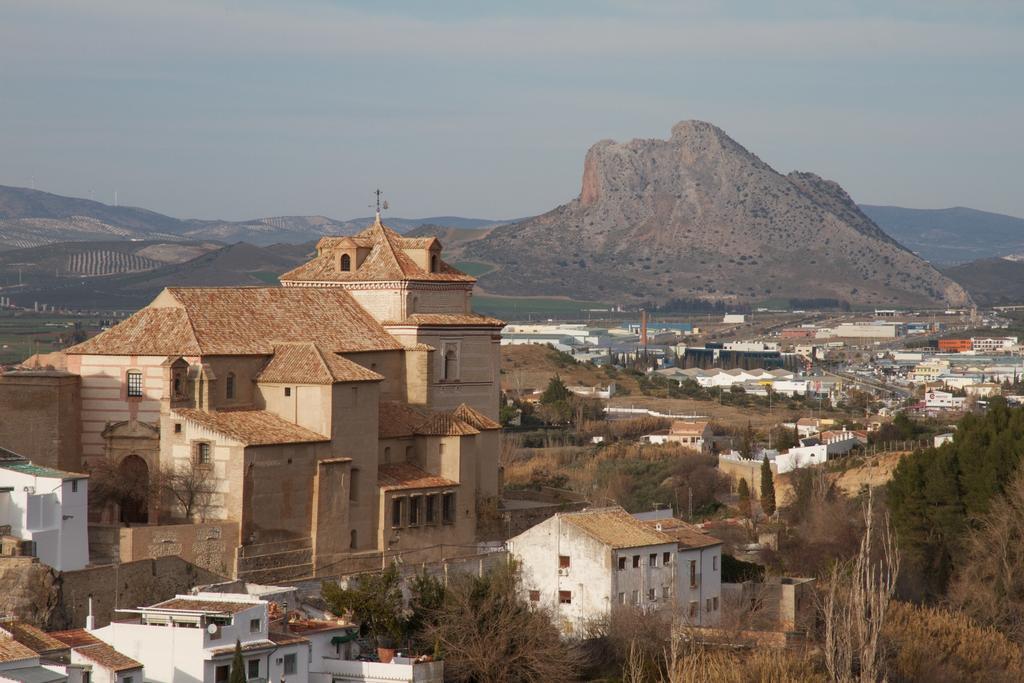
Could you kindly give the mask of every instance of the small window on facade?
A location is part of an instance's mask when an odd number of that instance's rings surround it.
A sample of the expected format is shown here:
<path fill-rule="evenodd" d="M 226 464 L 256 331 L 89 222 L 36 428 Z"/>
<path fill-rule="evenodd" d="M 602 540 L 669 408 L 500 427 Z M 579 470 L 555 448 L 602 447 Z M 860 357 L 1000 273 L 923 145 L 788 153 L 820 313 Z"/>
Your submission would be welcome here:
<path fill-rule="evenodd" d="M 707 598 L 706 601 L 706 612 L 711 612 L 712 610 L 712 602 L 711 598 Z"/>
<path fill-rule="evenodd" d="M 182 381 L 180 375 L 175 374 L 173 380 L 173 396 L 178 397 L 182 395 Z"/>
<path fill-rule="evenodd" d="M 651 601 L 655 601 L 656 599 L 656 592 L 654 588 L 650 588 L 649 590 L 648 588 L 648 600 Z"/>
<path fill-rule="evenodd" d="M 293 675 L 297 673 L 297 658 L 296 654 L 293 653 L 289 654 L 284 654 L 283 671 L 284 675 Z"/>
<path fill-rule="evenodd" d="M 351 271 L 351 258 L 349 254 L 342 254 L 340 262 L 340 266 L 342 271 Z"/>
<path fill-rule="evenodd" d="M 458 357 L 456 347 L 448 347 L 444 353 L 443 364 L 443 374 L 442 379 L 445 381 L 453 381 L 458 379 Z"/>
<path fill-rule="evenodd" d="M 442 502 L 442 520 L 444 524 L 453 524 L 455 520 L 455 493 L 451 492 L 443 493 Z"/>
<path fill-rule="evenodd" d="M 78 491 L 78 480 L 72 480 L 71 483 L 71 489 L 72 493 L 77 493 Z"/>
<path fill-rule="evenodd" d="M 230 672 L 230 665 L 221 665 L 216 667 L 215 672 L 215 683 L 225 683 L 229 680 Z"/>
<path fill-rule="evenodd" d="M 434 273 L 438 272 L 438 256 L 435 254 L 431 256 L 430 267 L 431 272 Z"/>
<path fill-rule="evenodd" d="M 540 602 L 540 590 L 529 590 L 529 600 L 532 602 Z"/>
<path fill-rule="evenodd" d="M 141 372 L 137 370 L 130 370 L 126 373 L 127 393 L 127 397 L 143 397 L 143 376 Z"/>
<path fill-rule="evenodd" d="M 648 563 L 650 567 L 656 567 L 657 565 L 657 554 L 652 552 L 649 556 L 649 561 Z"/>
<path fill-rule="evenodd" d="M 410 498 L 409 517 L 409 526 L 418 526 L 420 523 L 421 496 L 414 496 Z"/>
<path fill-rule="evenodd" d="M 620 556 L 618 559 L 618 569 L 621 570 L 625 570 L 626 568 L 626 564 L 627 558 L 624 556 Z"/>
<path fill-rule="evenodd" d="M 350 532 L 350 549 L 355 549 L 358 547 L 357 536 L 357 531 L 353 528 Z"/>
<path fill-rule="evenodd" d="M 565 569 L 570 567 L 571 562 L 570 560 L 570 556 L 564 555 L 559 555 L 559 568 Z"/>
<path fill-rule="evenodd" d="M 425 524 L 432 524 L 436 523 L 436 502 L 437 494 L 429 494 L 426 496 L 425 509 Z"/>
<path fill-rule="evenodd" d="M 692 600 L 689 604 L 689 618 L 696 618 L 698 613 L 698 602 Z"/>
<path fill-rule="evenodd" d="M 181 423 L 175 423 L 174 426 L 174 433 L 179 434 L 182 432 L 182 427 Z"/>
<path fill-rule="evenodd" d="M 212 463 L 211 448 L 210 443 L 204 442 L 200 442 L 195 444 L 195 463 L 198 465 L 208 465 Z"/>
<path fill-rule="evenodd" d="M 670 596 L 670 587 L 668 586 L 663 586 L 662 589 L 662 595 L 663 599 L 668 599 Z"/>
<path fill-rule="evenodd" d="M 235 396 L 235 375 L 229 372 L 226 378 L 225 391 L 225 395 L 227 400 L 232 400 Z"/>
<path fill-rule="evenodd" d="M 359 478 L 360 470 L 357 468 L 352 468 L 350 473 L 349 500 L 354 501 L 358 500 Z"/>
<path fill-rule="evenodd" d="M 691 559 L 690 564 L 689 572 L 690 576 L 690 588 L 697 588 L 697 562 Z"/>
<path fill-rule="evenodd" d="M 632 558 L 632 567 L 635 568 L 639 568 L 640 564 L 640 555 L 633 555 Z"/>
<path fill-rule="evenodd" d="M 712 598 L 712 607 L 713 611 L 717 611 L 719 608 L 719 599 L 717 596 Z"/>
<path fill-rule="evenodd" d="M 83 671 L 82 674 L 82 683 L 91 683 L 91 671 Z"/>
<path fill-rule="evenodd" d="M 286 397 L 290 397 L 291 395 L 291 388 L 289 387 L 285 387 L 284 390 L 284 396 Z"/>
<path fill-rule="evenodd" d="M 248 674 L 248 678 L 250 680 L 259 678 L 260 668 L 260 663 L 259 659 L 251 659 L 247 661 Z"/>
<path fill-rule="evenodd" d="M 572 598 L 571 591 L 564 591 L 560 590 L 558 594 L 559 596 L 559 604 L 571 604 Z"/>
<path fill-rule="evenodd" d="M 258 619 L 250 619 L 250 633 L 259 633 L 261 626 L 261 620 L 257 618 Z"/>
<path fill-rule="evenodd" d="M 635 605 L 639 603 L 639 591 L 635 589 L 631 592 L 631 602 Z"/>
<path fill-rule="evenodd" d="M 666 565 L 670 564 L 671 556 L 671 552 L 664 552 L 663 554 L 662 565 Z"/>
<path fill-rule="evenodd" d="M 390 460 L 391 450 L 390 446 L 386 446 L 384 449 L 384 462 L 389 464 Z"/>
<path fill-rule="evenodd" d="M 619 592 L 618 595 L 618 603 L 622 605 L 624 605 L 626 601 L 625 594 L 624 592 Z"/>
<path fill-rule="evenodd" d="M 713 570 L 716 571 L 718 570 L 718 556 L 714 556 L 712 557 L 713 563 Z"/>
<path fill-rule="evenodd" d="M 396 498 L 392 500 L 392 510 L 391 519 L 392 527 L 395 528 L 401 527 L 403 514 L 404 499 L 400 498 Z"/>

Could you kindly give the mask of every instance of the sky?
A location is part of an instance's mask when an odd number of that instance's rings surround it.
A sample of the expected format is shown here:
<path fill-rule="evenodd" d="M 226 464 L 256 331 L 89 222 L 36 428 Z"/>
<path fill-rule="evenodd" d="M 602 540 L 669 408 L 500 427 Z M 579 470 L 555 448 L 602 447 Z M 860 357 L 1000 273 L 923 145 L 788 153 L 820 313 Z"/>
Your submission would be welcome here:
<path fill-rule="evenodd" d="M 1024 217 L 1021 165 L 1024 153 L 1024 3 L 1017 0 L 791 0 L 659 0 L 336 2 L 309 0 L 4 0 L 0 5 L 0 183 L 78 196 L 143 207 L 178 217 L 238 219 L 314 213 L 345 219 L 369 214 L 375 188 L 381 187 L 395 217 L 454 215 L 504 219 L 544 212 L 577 196 L 587 147 L 601 139 L 668 138 L 672 124 L 685 118 L 711 121 L 779 171 L 808 170 L 841 183 L 858 202 L 928 208 L 960 205 Z"/>

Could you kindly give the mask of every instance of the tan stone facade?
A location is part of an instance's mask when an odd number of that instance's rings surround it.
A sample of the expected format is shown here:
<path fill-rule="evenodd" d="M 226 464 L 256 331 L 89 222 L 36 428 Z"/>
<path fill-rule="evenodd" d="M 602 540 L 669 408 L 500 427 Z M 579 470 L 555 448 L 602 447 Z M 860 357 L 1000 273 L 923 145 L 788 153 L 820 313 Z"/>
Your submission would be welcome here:
<path fill-rule="evenodd" d="M 349 555 L 474 543 L 479 502 L 498 496 L 499 321 L 470 313 L 473 279 L 444 264 L 437 239 L 404 239 L 378 222 L 354 238 L 324 238 L 317 259 L 282 277 L 283 288 L 167 289 L 138 314 L 67 352 L 67 369 L 80 385 L 80 466 L 87 469 L 102 460 L 158 472 L 200 472 L 208 487 L 191 521 L 231 521 L 239 564 L 263 575 L 277 562 L 297 577 Z M 167 523 L 183 521 L 181 505 L 151 500 L 147 519 L 125 520 Z"/>

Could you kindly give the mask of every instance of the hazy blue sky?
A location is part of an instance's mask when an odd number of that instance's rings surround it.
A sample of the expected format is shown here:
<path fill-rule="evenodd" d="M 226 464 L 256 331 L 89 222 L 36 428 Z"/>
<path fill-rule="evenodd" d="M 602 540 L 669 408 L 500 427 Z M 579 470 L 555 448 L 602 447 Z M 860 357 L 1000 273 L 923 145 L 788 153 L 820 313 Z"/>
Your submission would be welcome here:
<path fill-rule="evenodd" d="M 1024 216 L 1021 166 L 1024 154 L 1024 3 L 1017 0 L 733 1 L 424 2 L 111 0 L 1 0 L 0 5 L 0 182 L 111 201 L 115 187 L 122 201 L 178 216 L 241 218 L 286 214 L 366 215 L 374 187 L 382 186 L 397 216 L 453 214 L 500 218 L 540 213 L 577 195 L 585 150 L 596 140 L 668 136 L 672 123 L 689 117 L 712 121 L 781 172 L 809 170 L 842 183 L 859 202 L 928 207 L 963 205 Z"/>

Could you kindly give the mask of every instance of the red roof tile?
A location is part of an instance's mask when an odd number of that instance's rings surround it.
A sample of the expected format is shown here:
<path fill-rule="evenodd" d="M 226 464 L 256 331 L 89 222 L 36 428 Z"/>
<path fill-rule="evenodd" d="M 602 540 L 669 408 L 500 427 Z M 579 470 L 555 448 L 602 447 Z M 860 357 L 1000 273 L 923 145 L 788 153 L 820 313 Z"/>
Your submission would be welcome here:
<path fill-rule="evenodd" d="M 464 403 L 458 406 L 452 413 L 454 417 L 464 422 L 481 431 L 500 430 L 501 426 L 499 423 Z"/>
<path fill-rule="evenodd" d="M 378 466 L 378 484 L 381 489 L 386 491 L 408 489 L 419 489 L 457 486 L 459 483 L 446 478 L 430 474 L 416 466 L 409 463 L 395 463 Z"/>
<path fill-rule="evenodd" d="M 211 411 L 183 408 L 176 408 L 172 413 L 212 431 L 216 432 L 250 446 L 296 443 L 310 443 L 331 441 L 329 437 L 315 432 L 290 422 L 269 411 L 245 409 Z"/>
<path fill-rule="evenodd" d="M 273 357 L 260 373 L 257 379 L 262 382 L 328 385 L 340 382 L 353 382 L 382 381 L 384 377 L 352 361 L 333 353 L 323 351 L 319 346 L 311 342 L 277 344 Z"/>

